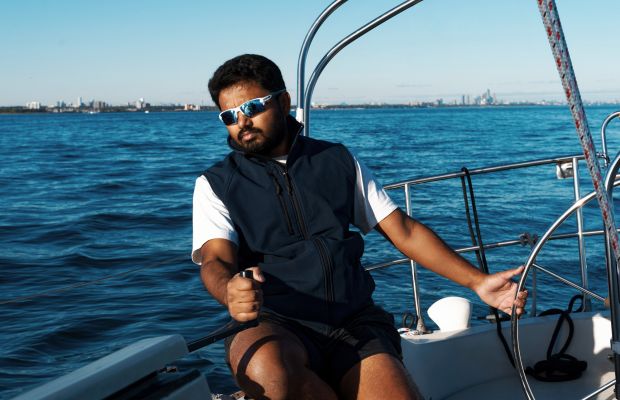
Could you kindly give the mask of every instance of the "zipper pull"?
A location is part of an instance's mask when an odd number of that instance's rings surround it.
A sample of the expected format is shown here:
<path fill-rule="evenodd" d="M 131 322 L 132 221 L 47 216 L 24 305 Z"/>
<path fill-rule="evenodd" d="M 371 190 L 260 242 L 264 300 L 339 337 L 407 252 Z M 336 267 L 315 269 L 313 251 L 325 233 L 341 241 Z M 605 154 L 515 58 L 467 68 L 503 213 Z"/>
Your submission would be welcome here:
<path fill-rule="evenodd" d="M 290 177 L 287 172 L 287 170 L 283 170 L 282 174 L 285 178 L 285 183 L 286 181 L 287 188 L 289 195 L 291 195 L 293 190 L 291 180 L 290 182 Z"/>
<path fill-rule="evenodd" d="M 281 195 L 282 191 L 282 189 L 277 179 L 274 175 L 270 174 L 268 175 L 270 175 L 272 179 L 276 190 L 276 194 L 279 196 Z"/>

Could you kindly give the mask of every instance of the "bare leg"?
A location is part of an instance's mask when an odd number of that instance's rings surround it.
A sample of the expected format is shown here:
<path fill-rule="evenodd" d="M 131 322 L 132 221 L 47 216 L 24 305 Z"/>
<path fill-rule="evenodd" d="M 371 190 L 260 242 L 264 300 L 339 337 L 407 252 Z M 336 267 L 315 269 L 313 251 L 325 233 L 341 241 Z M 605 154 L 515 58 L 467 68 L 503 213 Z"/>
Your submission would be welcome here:
<path fill-rule="evenodd" d="M 384 353 L 374 355 L 366 358 L 349 370 L 344 376 L 340 383 L 340 392 L 344 399 L 350 400 L 357 399 L 361 400 L 366 399 L 413 399 L 418 400 L 423 398 L 418 389 L 408 375 L 404 367 L 397 359 L 390 355 Z"/>
<path fill-rule="evenodd" d="M 274 324 L 262 323 L 257 327 L 241 332 L 235 337 L 230 347 L 230 361 L 235 378 L 240 387 L 250 396 L 254 399 L 306 399 L 337 400 L 336 395 L 332 389 L 312 371 L 308 367 L 308 355 L 303 345 L 297 337 L 282 327 Z"/>

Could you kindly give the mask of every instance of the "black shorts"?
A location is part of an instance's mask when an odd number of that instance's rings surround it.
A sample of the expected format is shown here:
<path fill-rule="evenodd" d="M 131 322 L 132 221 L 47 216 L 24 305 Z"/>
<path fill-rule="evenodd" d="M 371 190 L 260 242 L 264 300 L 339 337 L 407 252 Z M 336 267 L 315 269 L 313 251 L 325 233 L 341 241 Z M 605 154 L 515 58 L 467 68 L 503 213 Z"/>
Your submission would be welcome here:
<path fill-rule="evenodd" d="M 306 349 L 309 360 L 310 368 L 333 387 L 337 387 L 346 372 L 362 360 L 375 354 L 386 353 L 391 355 L 402 362 L 402 352 L 400 342 L 400 336 L 395 328 L 393 316 L 377 305 L 370 305 L 348 319 L 342 327 L 336 328 L 327 334 L 320 333 L 295 321 L 270 313 L 261 313 L 258 321 L 274 324 L 284 328 L 298 337 Z M 225 340 L 226 359 L 229 360 L 229 351 L 234 335 Z"/>

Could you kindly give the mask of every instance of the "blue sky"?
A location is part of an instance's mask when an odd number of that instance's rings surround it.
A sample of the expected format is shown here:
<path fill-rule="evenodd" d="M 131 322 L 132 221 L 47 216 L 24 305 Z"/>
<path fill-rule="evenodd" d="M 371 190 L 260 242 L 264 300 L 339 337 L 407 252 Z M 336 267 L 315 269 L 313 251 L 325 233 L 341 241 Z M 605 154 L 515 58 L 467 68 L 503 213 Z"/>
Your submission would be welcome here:
<path fill-rule="evenodd" d="M 75 102 L 78 96 L 120 104 L 142 97 L 152 103 L 187 103 L 212 104 L 205 86 L 216 67 L 229 58 L 248 52 L 263 54 L 280 65 L 288 87 L 295 94 L 297 57 L 305 34 L 316 17 L 332 1 L 318 0 L 290 1 L 278 0 L 196 1 L 188 0 L 181 2 L 136 0 L 128 1 L 20 0 L 0 4 L 0 34 L 3 39 L 0 69 L 0 105 L 19 105 L 31 100 L 51 104 L 59 100 Z M 478 95 L 488 88 L 502 98 L 509 100 L 562 99 L 562 90 L 535 1 L 459 0 L 425 0 L 374 30 L 342 51 L 326 68 L 316 87 L 313 98 L 316 102 L 337 103 L 402 102 L 459 98 L 463 94 Z M 583 98 L 590 100 L 620 100 L 620 55 L 618 51 L 620 0 L 573 1 L 559 0 L 558 6 Z M 333 14 L 317 35 L 309 55 L 308 71 L 339 40 L 382 12 L 397 5 L 398 1 L 350 0 Z"/>

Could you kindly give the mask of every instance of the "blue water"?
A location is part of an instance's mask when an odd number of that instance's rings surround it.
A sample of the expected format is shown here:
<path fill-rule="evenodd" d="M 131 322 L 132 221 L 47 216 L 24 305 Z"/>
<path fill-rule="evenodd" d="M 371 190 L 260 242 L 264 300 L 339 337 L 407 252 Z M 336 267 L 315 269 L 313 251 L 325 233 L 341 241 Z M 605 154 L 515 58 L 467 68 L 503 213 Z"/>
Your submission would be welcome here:
<path fill-rule="evenodd" d="M 206 335 L 229 320 L 226 313 L 201 286 L 197 267 L 190 261 L 192 196 L 194 180 L 203 170 L 226 154 L 225 133 L 214 112 L 194 113 L 131 113 L 82 115 L 0 115 L 0 343 L 0 397 L 8 398 L 144 337 L 180 333 L 190 340 Z M 517 161 L 580 153 L 580 148 L 567 107 L 513 107 L 507 108 L 386 109 L 374 110 L 329 110 L 312 112 L 313 136 L 346 144 L 373 169 L 379 180 L 385 184 L 409 178 Z M 481 227 L 485 242 L 514 239 L 521 232 L 540 233 L 571 203 L 572 181 L 556 179 L 552 165 L 529 172 L 474 177 Z M 454 247 L 469 245 L 459 180 L 415 186 L 411 202 L 415 216 L 435 229 Z M 377 302 L 398 316 L 413 307 L 407 265 L 375 272 Z M 217 343 L 193 354 L 179 363 L 180 367 L 196 367 L 208 374 L 214 391 L 231 392 L 235 388 L 223 359 L 223 344 Z M 578 282 L 575 241 L 548 244 L 538 260 L 558 272 L 565 272 Z M 424 270 L 420 271 L 422 304 L 426 307 L 443 295 L 472 295 Z M 591 287 L 603 294 L 607 292 L 600 252 L 600 237 L 587 240 Z M 530 252 L 525 246 L 487 252 L 492 271 L 523 264 Z M 374 232 L 368 235 L 364 264 L 402 257 Z M 566 306 L 567 296 L 574 293 L 549 279 L 541 277 L 540 306 Z M 605 116 L 616 109 L 608 107 L 592 107 L 586 110 L 600 150 L 598 129 Z M 609 144 L 612 155 L 620 149 L 620 124 L 611 124 Z M 585 210 L 589 228 L 601 227 L 598 211 L 592 206 Z M 476 317 L 485 315 L 488 309 L 472 298 Z M 581 169 L 584 194 L 591 189 L 585 168 Z M 32 295 L 31 299 L 10 303 L 6 301 Z M 393 192 L 393 197 L 402 204 L 402 192 Z M 113 276 L 83 287 L 78 284 Z M 573 221 L 562 230 L 574 229 Z"/>

